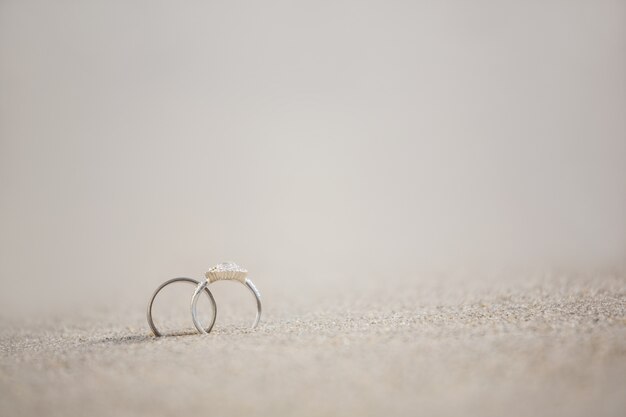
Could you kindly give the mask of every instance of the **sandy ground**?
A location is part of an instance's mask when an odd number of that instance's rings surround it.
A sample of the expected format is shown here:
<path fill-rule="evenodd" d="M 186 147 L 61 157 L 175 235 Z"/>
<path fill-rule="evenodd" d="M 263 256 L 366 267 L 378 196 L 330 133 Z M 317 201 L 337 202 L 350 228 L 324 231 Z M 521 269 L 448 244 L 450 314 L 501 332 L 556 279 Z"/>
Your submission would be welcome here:
<path fill-rule="evenodd" d="M 273 416 L 288 415 L 311 416 L 331 415 L 378 416 L 382 415 L 581 416 L 622 416 L 626 414 L 626 277 L 619 275 L 599 278 L 545 278 L 501 285 L 413 284 L 369 288 L 351 292 L 333 287 L 325 297 L 317 295 L 290 297 L 268 289 L 265 317 L 256 331 L 218 321 L 212 335 L 185 335 L 157 338 L 150 336 L 144 317 L 144 304 L 84 315 L 18 321 L 3 319 L 0 343 L 0 416 L 166 416 L 199 415 L 232 416 L 256 415 Z"/>

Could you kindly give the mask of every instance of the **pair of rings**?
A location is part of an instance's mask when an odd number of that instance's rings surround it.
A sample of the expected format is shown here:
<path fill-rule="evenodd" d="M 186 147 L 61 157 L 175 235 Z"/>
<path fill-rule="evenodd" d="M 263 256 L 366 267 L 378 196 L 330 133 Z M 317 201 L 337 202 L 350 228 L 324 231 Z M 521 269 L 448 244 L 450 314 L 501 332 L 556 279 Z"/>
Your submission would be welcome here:
<path fill-rule="evenodd" d="M 255 298 L 257 306 L 257 313 L 252 328 L 256 328 L 260 320 L 262 309 L 259 291 L 247 276 L 248 271 L 234 263 L 230 262 L 228 263 L 221 263 L 209 269 L 205 275 L 206 279 L 201 282 L 191 278 L 182 277 L 170 279 L 159 286 L 152 295 L 148 304 L 147 313 L 147 317 L 148 323 L 154 335 L 158 337 L 163 335 L 155 326 L 152 316 L 152 309 L 155 298 L 163 288 L 173 283 L 180 282 L 185 282 L 197 285 L 191 300 L 191 313 L 193 324 L 200 334 L 208 334 L 212 329 L 215 323 L 217 312 L 217 306 L 214 298 L 208 287 L 211 283 L 221 280 L 230 280 L 239 282 L 246 286 L 252 293 Z M 212 306 L 213 315 L 210 323 L 206 328 L 201 324 L 197 316 L 196 308 L 199 297 L 202 292 L 206 293 Z"/>

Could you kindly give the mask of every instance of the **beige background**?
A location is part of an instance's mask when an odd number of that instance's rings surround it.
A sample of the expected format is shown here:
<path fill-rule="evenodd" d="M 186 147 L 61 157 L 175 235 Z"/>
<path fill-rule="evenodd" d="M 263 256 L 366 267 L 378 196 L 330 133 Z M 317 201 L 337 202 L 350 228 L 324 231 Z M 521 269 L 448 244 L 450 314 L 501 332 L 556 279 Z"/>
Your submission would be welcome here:
<path fill-rule="evenodd" d="M 58 297 L 98 290 L 91 300 L 105 306 L 112 297 L 133 300 L 161 278 L 182 274 L 198 276 L 216 262 L 235 259 L 271 283 L 351 281 L 364 274 L 388 279 L 405 273 L 510 267 L 623 267 L 626 255 L 626 3 L 622 1 L 460 2 L 295 2 L 1 1 L 0 6 L 0 257 L 0 303 L 4 310 L 27 295 L 53 307 L 30 289 L 34 281 L 43 292 Z M 77 299 L 63 300 L 63 305 L 76 307 Z"/>

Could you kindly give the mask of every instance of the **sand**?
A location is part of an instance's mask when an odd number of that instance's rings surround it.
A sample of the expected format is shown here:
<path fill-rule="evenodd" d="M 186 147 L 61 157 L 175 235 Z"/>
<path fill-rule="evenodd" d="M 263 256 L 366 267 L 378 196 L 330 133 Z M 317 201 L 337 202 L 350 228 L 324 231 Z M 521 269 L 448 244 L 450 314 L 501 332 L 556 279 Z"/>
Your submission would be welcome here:
<path fill-rule="evenodd" d="M 99 312 L 23 320 L 3 319 L 0 343 L 0 416 L 170 416 L 193 415 L 230 416 L 347 416 L 458 415 L 471 416 L 622 416 L 626 414 L 626 276 L 619 276 L 542 278 L 496 285 L 481 285 L 445 282 L 373 287 L 351 292 L 332 287 L 326 295 L 290 297 L 267 288 L 266 313 L 259 328 L 253 332 L 240 325 L 217 323 L 211 335 L 151 336 L 144 317 L 144 302 Z"/>

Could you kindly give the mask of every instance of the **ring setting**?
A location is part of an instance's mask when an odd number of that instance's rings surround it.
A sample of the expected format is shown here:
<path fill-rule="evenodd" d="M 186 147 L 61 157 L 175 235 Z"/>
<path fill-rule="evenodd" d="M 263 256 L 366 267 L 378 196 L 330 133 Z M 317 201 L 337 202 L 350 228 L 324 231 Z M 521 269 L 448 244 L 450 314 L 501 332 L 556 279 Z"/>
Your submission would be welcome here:
<path fill-rule="evenodd" d="M 245 268 L 241 267 L 235 263 L 231 262 L 224 262 L 216 265 L 210 268 L 205 274 L 206 279 L 212 282 L 220 280 L 236 280 L 241 282 L 245 282 L 248 272 Z"/>

